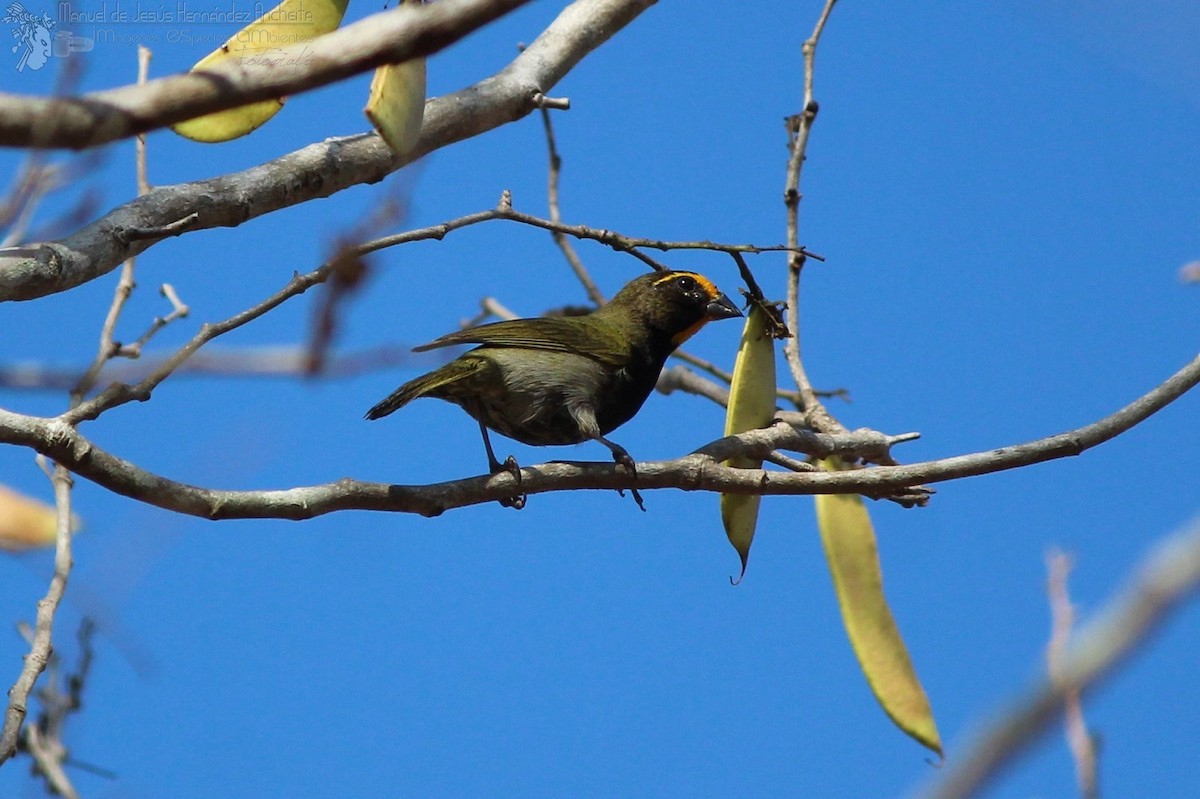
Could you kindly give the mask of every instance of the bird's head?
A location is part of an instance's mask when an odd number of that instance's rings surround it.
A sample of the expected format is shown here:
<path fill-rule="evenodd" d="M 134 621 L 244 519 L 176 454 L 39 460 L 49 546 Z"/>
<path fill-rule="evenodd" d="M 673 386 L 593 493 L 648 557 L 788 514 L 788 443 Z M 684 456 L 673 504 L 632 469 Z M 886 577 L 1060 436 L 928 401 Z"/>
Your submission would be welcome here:
<path fill-rule="evenodd" d="M 668 334 L 673 348 L 679 346 L 709 321 L 742 316 L 741 310 L 708 279 L 697 273 L 685 271 L 663 271 L 645 274 L 631 281 L 615 295 L 606 307 L 609 313 L 620 313 L 628 316 L 630 320 L 654 331 Z"/>

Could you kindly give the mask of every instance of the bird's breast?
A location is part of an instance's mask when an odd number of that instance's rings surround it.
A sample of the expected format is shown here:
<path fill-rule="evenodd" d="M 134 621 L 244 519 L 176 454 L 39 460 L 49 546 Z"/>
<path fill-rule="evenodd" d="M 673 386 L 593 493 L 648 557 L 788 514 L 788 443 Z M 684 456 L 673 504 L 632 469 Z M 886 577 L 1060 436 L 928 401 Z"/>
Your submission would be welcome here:
<path fill-rule="evenodd" d="M 614 368 L 578 354 L 513 348 L 488 348 L 476 352 L 489 358 L 499 369 L 503 386 L 479 398 L 485 416 L 480 421 L 504 435 L 530 445 L 561 445 L 581 442 L 598 435 L 604 435 L 629 420 L 643 404 L 657 377 L 657 372 L 646 381 L 643 369 Z"/>

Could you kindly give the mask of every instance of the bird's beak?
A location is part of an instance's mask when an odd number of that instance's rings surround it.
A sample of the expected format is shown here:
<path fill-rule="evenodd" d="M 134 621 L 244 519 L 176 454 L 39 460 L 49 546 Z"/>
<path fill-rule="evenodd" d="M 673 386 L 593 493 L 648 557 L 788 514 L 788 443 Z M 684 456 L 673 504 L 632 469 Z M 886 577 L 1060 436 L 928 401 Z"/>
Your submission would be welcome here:
<path fill-rule="evenodd" d="M 724 293 L 720 293 L 718 297 L 709 303 L 706 309 L 706 317 L 710 320 L 716 320 L 743 316 L 742 313 Z"/>

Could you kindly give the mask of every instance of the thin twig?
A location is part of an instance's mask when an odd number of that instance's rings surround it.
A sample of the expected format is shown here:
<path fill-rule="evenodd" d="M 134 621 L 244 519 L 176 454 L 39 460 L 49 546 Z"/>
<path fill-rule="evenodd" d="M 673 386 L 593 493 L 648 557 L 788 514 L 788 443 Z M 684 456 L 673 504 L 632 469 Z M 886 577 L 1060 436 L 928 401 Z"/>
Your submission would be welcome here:
<path fill-rule="evenodd" d="M 22 240 L 38 206 L 46 196 L 64 187 L 73 185 L 76 179 L 87 169 L 86 164 L 95 162 L 90 158 L 72 163 L 47 164 L 44 151 L 33 148 L 27 156 L 11 198 L 0 209 L 0 229 L 9 228 L 7 235 L 0 242 L 0 247 L 5 247 Z M 76 90 L 82 76 L 82 59 L 66 59 L 56 75 L 52 95 L 57 98 L 67 95 Z M 42 130 L 53 124 L 53 120 L 45 120 Z M 59 219 L 68 220 L 73 214 L 69 211 Z M 80 205 L 87 204 L 87 192 L 80 200 Z"/>
<path fill-rule="evenodd" d="M 0 208 L 0 229 L 7 229 L 7 233 L 0 240 L 0 247 L 8 247 L 22 241 L 38 206 L 44 197 L 60 186 L 57 166 L 44 164 L 44 152 L 35 150 L 28 155 L 5 202 Z"/>
<path fill-rule="evenodd" d="M 95 385 L 95 381 L 104 365 L 122 351 L 114 338 L 115 329 L 123 309 L 135 287 L 135 258 L 129 257 L 123 264 L 113 298 L 101 329 L 98 351 L 91 365 L 71 392 L 71 407 L 77 406 Z M 144 136 L 139 136 L 136 145 L 136 170 L 140 196 L 151 190 L 145 178 L 147 171 L 146 160 L 147 154 Z M 144 84 L 148 77 L 150 52 L 145 47 L 138 47 L 138 82 Z"/>
<path fill-rule="evenodd" d="M 732 373 L 705 359 L 700 358 L 682 350 L 676 350 L 671 356 L 717 378 L 727 384 L 732 383 Z"/>
<path fill-rule="evenodd" d="M 1128 584 L 1079 635 L 1063 661 L 1057 679 L 1046 679 L 1013 700 L 958 757 L 951 758 L 931 788 L 923 794 L 926 799 L 964 799 L 976 795 L 1024 750 L 1032 746 L 1058 716 L 1070 694 L 1092 690 L 1156 631 L 1163 621 L 1200 587 L 1200 521 L 1193 521 L 1189 526 L 1159 542 L 1137 568 Z"/>
<path fill-rule="evenodd" d="M 813 91 L 816 51 L 822 32 L 837 0 L 827 0 L 810 37 L 803 44 L 804 71 L 803 86 L 804 91 L 802 112 L 789 120 L 789 159 L 787 167 L 784 195 L 788 246 L 794 248 L 798 247 L 799 231 L 800 178 L 812 125 L 817 115 L 818 107 Z M 818 399 L 804 368 L 800 354 L 799 301 L 799 286 L 800 274 L 805 261 L 805 253 L 794 251 L 789 259 L 786 324 L 793 336 L 785 342 L 784 352 L 786 360 L 801 397 L 800 407 L 810 416 L 809 423 L 813 428 L 827 432 L 836 432 L 846 429 L 828 413 Z"/>
<path fill-rule="evenodd" d="M 395 187 L 374 205 L 372 212 L 353 227 L 341 233 L 334 242 L 333 253 L 327 262 L 331 267 L 323 288 L 312 304 L 310 327 L 308 338 L 308 375 L 315 376 L 324 373 L 329 355 L 336 340 L 350 299 L 362 289 L 371 270 L 370 263 L 359 247 L 360 243 L 378 235 L 379 231 L 395 227 L 405 216 L 408 204 Z"/>
<path fill-rule="evenodd" d="M 43 733 L 37 724 L 30 724 L 25 729 L 25 745 L 36 766 L 36 771 L 45 780 L 48 792 L 64 799 L 78 799 L 79 795 L 67 775 L 65 768 L 67 757 L 67 751 L 60 740 L 53 739 Z"/>
<path fill-rule="evenodd" d="M 201 375 L 221 377 L 308 377 L 308 347 L 290 345 L 203 351 L 196 354 L 176 370 L 176 375 Z M 321 373 L 324 378 L 343 378 L 414 362 L 415 357 L 407 347 L 389 345 L 340 354 L 327 359 Z M 0 366 L 0 387 L 19 390 L 69 390 L 79 382 L 83 370 L 70 368 L 55 368 L 34 364 L 23 364 L 10 367 Z M 168 355 L 144 355 L 135 362 L 110 361 L 97 378 L 96 383 L 139 381 L 157 369 Z M 481 322 L 490 314 L 485 314 L 472 324 Z"/>
<path fill-rule="evenodd" d="M 550 221 L 558 224 L 562 222 L 559 193 L 559 182 L 562 165 L 562 160 L 557 148 L 550 112 L 542 105 L 540 111 L 547 143 L 548 159 L 547 196 Z M 586 267 L 565 234 L 560 231 L 551 231 L 552 238 L 560 249 L 593 304 L 598 307 L 606 303 L 606 299 L 595 283 Z"/>
<path fill-rule="evenodd" d="M 133 386 L 114 384 L 89 400 L 63 414 L 60 419 L 70 425 L 95 418 L 105 411 L 134 400 L 147 401 L 155 388 L 206 343 L 259 317 L 290 299 L 325 281 L 329 276 L 335 265 L 332 261 L 305 275 L 295 275 L 285 287 L 270 297 L 220 323 L 202 325 L 200 331 L 187 343 L 159 365 L 155 370 Z"/>
<path fill-rule="evenodd" d="M 732 384 L 732 374 L 711 362 L 693 355 L 683 350 L 676 350 L 671 357 L 680 360 L 717 378 L 727 384 Z M 802 407 L 800 393 L 795 390 L 776 388 L 776 397 L 790 402 L 798 407 Z M 849 391 L 843 388 L 828 390 L 816 390 L 816 395 L 820 397 L 833 398 L 840 398 L 849 402 Z M 681 390 L 687 391 L 686 387 L 680 386 Z"/>
<path fill-rule="evenodd" d="M 1050 683 L 1058 682 L 1061 678 L 1068 651 L 1068 645 L 1075 620 L 1075 611 L 1069 595 L 1068 582 L 1072 564 L 1071 556 L 1058 550 L 1052 550 L 1046 557 L 1048 575 L 1047 590 L 1052 620 L 1051 635 L 1047 648 L 1047 669 Z M 1099 799 L 1097 772 L 1097 754 L 1093 738 L 1087 727 L 1079 690 L 1073 689 L 1064 694 L 1063 718 L 1067 741 L 1074 761 L 1081 799 Z"/>
<path fill-rule="evenodd" d="M 675 241 L 628 236 L 606 229 L 560 223 L 513 210 L 511 206 L 502 202 L 495 208 L 470 214 L 431 226 L 382 237 L 364 243 L 356 250 L 361 255 L 414 241 L 434 239 L 441 240 L 451 232 L 473 225 L 496 220 L 510 221 L 577 238 L 596 241 L 618 251 L 627 253 L 639 258 L 656 270 L 662 270 L 667 268 L 640 252 L 642 248 L 662 251 L 683 250 L 702 250 L 727 253 L 737 252 L 753 254 L 782 251 L 801 252 L 803 248 L 784 245 L 761 246 L 748 244 L 730 244 L 708 241 Z M 809 252 L 808 257 L 818 257 Z"/>
<path fill-rule="evenodd" d="M 143 131 L 136 136 L 136 152 L 137 184 L 139 197 L 149 193 L 151 188 L 148 177 L 146 150 L 146 135 Z M 152 54 L 148 47 L 138 44 L 138 84 L 143 85 L 148 81 L 149 67 Z"/>
<path fill-rule="evenodd" d="M 38 771 L 46 781 L 52 794 L 65 797 L 78 796 L 66 773 L 65 766 L 80 768 L 110 779 L 116 777 L 111 772 L 69 757 L 65 742 L 65 726 L 71 715 L 80 710 L 94 654 L 92 640 L 95 629 L 94 621 L 86 618 L 82 621 L 78 634 L 80 651 L 78 664 L 74 673 L 63 675 L 62 660 L 56 653 L 52 652 L 42 684 L 35 694 L 42 709 L 36 721 L 24 726 L 23 747 L 34 760 Z"/>
<path fill-rule="evenodd" d="M 656 390 L 663 394 L 668 395 L 677 390 L 706 398 L 723 407 L 727 407 L 729 400 L 729 389 L 694 373 L 689 369 L 681 365 L 674 365 L 664 369 L 657 379 Z"/>
<path fill-rule="evenodd" d="M 187 232 L 199 221 L 200 216 L 198 212 L 193 212 L 165 224 L 149 227 L 141 227 L 133 226 L 117 228 L 113 235 L 120 241 L 126 244 L 138 241 L 151 240 L 155 241 L 177 236 Z"/>
<path fill-rule="evenodd" d="M 765 460 L 788 469 L 795 472 L 812 472 L 819 471 L 819 467 L 813 464 L 790 457 L 776 451 L 767 454 Z"/>
<path fill-rule="evenodd" d="M 57 526 L 54 565 L 54 570 L 45 597 L 38 602 L 33 640 L 29 653 L 25 656 L 23 668 L 8 694 L 9 699 L 0 736 L 0 765 L 16 754 L 23 723 L 27 714 L 29 695 L 51 656 L 53 623 L 56 611 L 63 596 L 72 565 L 71 542 L 72 526 L 71 503 L 71 489 L 73 482 L 71 475 L 63 465 L 57 464 L 53 469 L 52 483 L 54 490 L 57 514 L 56 521 Z"/>
<path fill-rule="evenodd" d="M 165 283 L 160 288 L 160 293 L 172 305 L 172 310 L 165 316 L 155 318 L 145 332 L 133 343 L 121 346 L 115 351 L 115 355 L 135 359 L 140 357 L 144 346 L 161 330 L 172 322 L 185 317 L 190 313 L 189 307 L 181 301 L 172 285 Z"/>
<path fill-rule="evenodd" d="M 570 102 L 569 98 L 554 98 L 548 97 L 540 92 L 536 92 L 531 98 L 531 102 L 539 109 L 570 110 Z"/>
<path fill-rule="evenodd" d="M 71 509 L 71 491 L 73 480 L 66 466 L 57 461 L 52 475 L 57 511 L 57 523 L 54 570 L 46 595 L 38 604 L 33 643 L 18 679 L 9 692 L 9 700 L 0 737 L 0 765 L 16 752 L 26 714 L 29 693 L 45 668 L 51 653 L 54 617 L 65 590 L 72 566 L 71 539 L 73 529 Z M 76 408 L 90 389 L 101 369 L 120 349 L 114 340 L 114 331 L 123 309 L 134 288 L 134 261 L 132 257 L 124 263 L 114 296 L 102 325 L 97 355 L 90 366 L 70 393 L 69 407 Z M 59 762 L 53 767 L 46 765 L 46 773 L 58 793 L 71 798 L 76 795 Z M 148 70 L 148 51 L 139 53 L 138 80 L 142 83 L 146 82 Z M 140 175 L 145 169 L 145 149 L 143 141 L 137 148 Z M 41 744 L 60 743 L 52 736 L 50 742 L 42 740 Z"/>
<path fill-rule="evenodd" d="M 481 308 L 490 316 L 504 320 L 511 320 L 519 318 L 518 314 L 509 309 L 493 297 L 485 297 L 481 302 Z"/>

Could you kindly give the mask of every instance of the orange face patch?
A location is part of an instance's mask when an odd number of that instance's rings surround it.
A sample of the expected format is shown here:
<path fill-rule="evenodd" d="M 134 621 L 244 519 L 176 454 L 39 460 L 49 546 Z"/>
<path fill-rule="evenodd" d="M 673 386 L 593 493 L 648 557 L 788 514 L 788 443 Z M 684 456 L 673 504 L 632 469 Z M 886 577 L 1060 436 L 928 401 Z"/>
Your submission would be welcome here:
<path fill-rule="evenodd" d="M 652 284 L 656 286 L 666 282 L 679 279 L 686 276 L 692 278 L 707 294 L 711 299 L 715 299 L 719 296 L 720 292 L 712 282 L 704 276 L 697 273 L 684 271 L 678 271 L 667 275 L 657 280 Z M 688 335 L 695 332 L 693 329 Z"/>
<path fill-rule="evenodd" d="M 691 326 L 672 337 L 672 342 L 676 347 L 680 346 L 702 328 L 709 320 L 706 318 L 702 318 Z"/>

